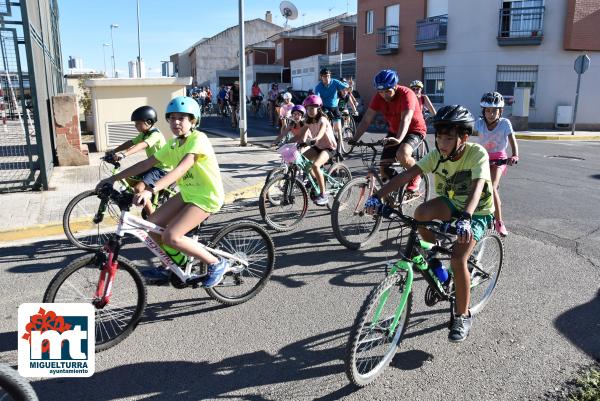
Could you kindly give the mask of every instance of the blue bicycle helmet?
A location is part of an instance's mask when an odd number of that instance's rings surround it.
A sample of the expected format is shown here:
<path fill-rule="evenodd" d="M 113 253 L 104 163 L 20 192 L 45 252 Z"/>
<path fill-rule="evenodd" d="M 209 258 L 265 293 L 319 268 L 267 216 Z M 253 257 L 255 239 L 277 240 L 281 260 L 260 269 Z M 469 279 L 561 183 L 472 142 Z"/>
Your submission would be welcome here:
<path fill-rule="evenodd" d="M 392 88 L 395 88 L 399 80 L 397 73 L 393 70 L 388 69 L 382 70 L 374 77 L 374 85 L 375 89 L 380 90 L 384 90 Z"/>
<path fill-rule="evenodd" d="M 167 120 L 169 119 L 169 114 L 175 112 L 188 114 L 192 115 L 198 122 L 200 120 L 201 114 L 199 105 L 196 100 L 190 97 L 182 96 L 178 96 L 180 97 L 173 98 L 168 104 L 165 115 Z"/>

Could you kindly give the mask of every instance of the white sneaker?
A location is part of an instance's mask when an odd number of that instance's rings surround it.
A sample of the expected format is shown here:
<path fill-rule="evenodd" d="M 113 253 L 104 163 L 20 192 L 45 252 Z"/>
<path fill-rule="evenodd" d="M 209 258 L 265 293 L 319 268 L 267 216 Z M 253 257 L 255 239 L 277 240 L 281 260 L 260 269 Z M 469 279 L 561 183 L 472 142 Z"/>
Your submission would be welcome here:
<path fill-rule="evenodd" d="M 315 199 L 315 203 L 320 206 L 324 206 L 328 204 L 329 200 L 329 198 L 327 194 L 321 194 Z"/>

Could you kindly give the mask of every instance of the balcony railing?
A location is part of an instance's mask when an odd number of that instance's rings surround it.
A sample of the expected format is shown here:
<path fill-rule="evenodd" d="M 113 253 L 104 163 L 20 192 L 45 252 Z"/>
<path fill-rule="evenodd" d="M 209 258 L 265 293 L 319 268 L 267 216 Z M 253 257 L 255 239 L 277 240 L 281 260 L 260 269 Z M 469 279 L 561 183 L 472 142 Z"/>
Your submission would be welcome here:
<path fill-rule="evenodd" d="M 378 37 L 376 53 L 379 54 L 393 54 L 398 52 L 399 48 L 399 26 L 387 26 L 378 29 Z"/>
<path fill-rule="evenodd" d="M 499 25 L 497 41 L 499 46 L 516 45 L 537 45 L 541 44 L 543 37 L 543 21 L 545 6 L 537 7 L 509 8 L 500 9 L 499 14 Z"/>
<path fill-rule="evenodd" d="M 448 15 L 440 15 L 417 21 L 417 32 L 415 45 L 415 49 L 419 51 L 436 50 L 445 49 L 447 44 L 447 33 Z"/>

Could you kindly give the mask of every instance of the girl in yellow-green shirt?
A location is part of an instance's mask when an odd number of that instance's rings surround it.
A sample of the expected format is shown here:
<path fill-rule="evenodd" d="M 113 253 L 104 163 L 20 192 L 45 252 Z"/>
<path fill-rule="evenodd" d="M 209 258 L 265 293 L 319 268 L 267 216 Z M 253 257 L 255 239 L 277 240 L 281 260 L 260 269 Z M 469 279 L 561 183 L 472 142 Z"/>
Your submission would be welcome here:
<path fill-rule="evenodd" d="M 167 106 L 166 118 L 175 137 L 152 156 L 145 160 L 100 183 L 99 188 L 106 182 L 113 183 L 121 178 L 125 178 L 147 170 L 158 163 L 174 166 L 170 172 L 134 197 L 134 203 L 144 203 L 156 193 L 176 181 L 180 189 L 180 193 L 171 198 L 151 215 L 148 220 L 166 229 L 160 239 L 156 234 L 152 234 L 154 239 L 163 244 L 199 259 L 208 265 L 208 274 L 202 285 L 212 287 L 219 283 L 229 267 L 229 262 L 225 259 L 219 259 L 200 247 L 198 243 L 184 235 L 202 222 L 211 214 L 218 211 L 224 202 L 224 192 L 218 163 L 212 147 L 205 134 L 194 129 L 200 118 L 200 109 L 197 102 L 189 97 L 180 96 L 171 100 Z M 161 268 L 143 270 L 143 275 L 154 283 L 158 284 L 169 281 L 170 272 Z"/>

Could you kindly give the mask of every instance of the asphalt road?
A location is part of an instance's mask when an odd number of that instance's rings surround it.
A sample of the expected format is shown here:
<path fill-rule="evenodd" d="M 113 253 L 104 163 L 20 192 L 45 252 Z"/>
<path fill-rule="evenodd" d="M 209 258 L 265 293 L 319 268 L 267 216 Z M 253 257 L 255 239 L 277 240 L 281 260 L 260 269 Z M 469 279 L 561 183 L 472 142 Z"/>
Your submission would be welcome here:
<path fill-rule="evenodd" d="M 358 391 L 348 385 L 342 362 L 349 329 L 366 295 L 384 276 L 383 263 L 395 253 L 392 244 L 396 229 L 383 230 L 375 244 L 365 251 L 351 252 L 339 245 L 331 231 L 328 210 L 312 206 L 302 227 L 288 234 L 273 234 L 277 249 L 276 269 L 270 283 L 253 301 L 227 309 L 210 300 L 202 290 L 149 287 L 147 314 L 135 332 L 122 343 L 96 356 L 96 375 L 86 379 L 37 379 L 32 383 L 42 400 L 197 400 L 201 399 L 268 400 L 406 399 L 413 400 L 506 400 L 539 399 L 576 375 L 578 368 L 600 358 L 600 289 L 600 194 L 598 187 L 600 176 L 600 142 L 556 142 L 520 141 L 521 159 L 517 167 L 511 167 L 501 183 L 505 220 L 511 235 L 505 239 L 506 261 L 494 297 L 475 321 L 470 338 L 459 346 L 447 342 L 448 307 L 442 303 L 428 309 L 423 302 L 424 280 L 416 281 L 412 318 L 405 339 L 390 366 L 373 385 Z M 0 249 L 0 359 L 17 365 L 16 316 L 19 303 L 40 301 L 50 279 L 61 267 L 82 254 L 60 239 L 47 239 L 31 244 L 19 243 Z M 212 216 L 212 227 L 243 216 L 260 221 L 256 205 L 251 202 L 240 212 Z M 143 266 L 151 263 L 137 244 L 127 245 L 125 255 Z"/>

